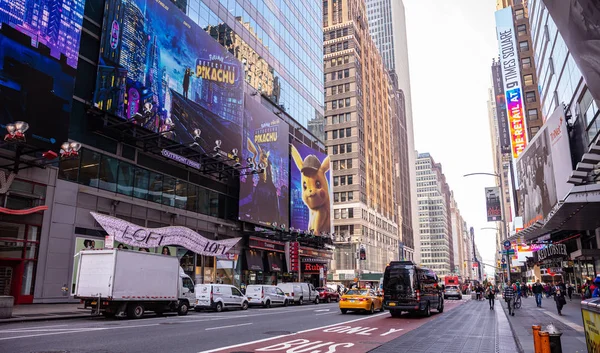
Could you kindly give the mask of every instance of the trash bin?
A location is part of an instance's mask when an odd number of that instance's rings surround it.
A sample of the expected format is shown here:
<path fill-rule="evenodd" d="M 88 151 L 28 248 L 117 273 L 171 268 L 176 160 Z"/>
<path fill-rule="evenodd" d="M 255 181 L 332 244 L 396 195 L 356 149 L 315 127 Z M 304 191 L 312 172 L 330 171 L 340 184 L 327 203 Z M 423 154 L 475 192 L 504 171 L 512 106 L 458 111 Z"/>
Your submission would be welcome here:
<path fill-rule="evenodd" d="M 600 298 L 594 298 L 583 301 L 581 307 L 587 346 L 588 352 L 600 352 Z"/>
<path fill-rule="evenodd" d="M 0 319 L 10 318 L 12 315 L 14 301 L 14 297 L 10 296 L 0 296 Z"/>

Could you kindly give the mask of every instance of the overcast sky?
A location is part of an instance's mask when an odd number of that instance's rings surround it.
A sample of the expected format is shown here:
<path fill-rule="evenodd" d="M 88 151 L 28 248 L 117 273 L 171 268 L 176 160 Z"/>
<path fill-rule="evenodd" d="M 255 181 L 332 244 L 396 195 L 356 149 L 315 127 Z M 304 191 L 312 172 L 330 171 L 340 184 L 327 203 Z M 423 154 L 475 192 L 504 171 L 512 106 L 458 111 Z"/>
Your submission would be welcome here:
<path fill-rule="evenodd" d="M 495 0 L 404 0 L 406 11 L 414 126 L 416 148 L 420 152 L 430 152 L 435 161 L 442 164 L 442 169 L 454 194 L 463 217 L 470 227 L 475 228 L 475 241 L 485 262 L 493 264 L 495 248 L 495 230 L 480 230 L 486 227 L 496 227 L 494 222 L 487 223 L 484 187 L 496 185 L 493 176 L 474 176 L 463 178 L 464 174 L 475 172 L 493 172 L 493 166 L 487 108 L 488 90 L 491 86 L 491 61 L 499 54 L 495 33 Z M 494 269 L 486 268 L 488 276 Z"/>

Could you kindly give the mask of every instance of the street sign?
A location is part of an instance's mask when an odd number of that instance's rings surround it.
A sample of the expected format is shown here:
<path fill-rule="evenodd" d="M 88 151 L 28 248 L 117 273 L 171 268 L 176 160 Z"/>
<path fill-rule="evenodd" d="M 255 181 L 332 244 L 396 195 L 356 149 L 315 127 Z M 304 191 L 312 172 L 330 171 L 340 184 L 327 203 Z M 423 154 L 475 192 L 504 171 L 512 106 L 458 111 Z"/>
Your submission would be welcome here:
<path fill-rule="evenodd" d="M 503 254 L 508 255 L 514 255 L 515 252 L 514 249 L 510 249 L 510 250 L 503 251 Z"/>
<path fill-rule="evenodd" d="M 504 269 L 508 266 L 506 264 L 502 264 L 501 267 L 502 268 Z"/>
<path fill-rule="evenodd" d="M 510 249 L 511 247 L 511 242 L 509 240 L 505 240 L 507 241 L 504 241 L 503 245 L 506 250 Z"/>
<path fill-rule="evenodd" d="M 501 261 L 503 265 L 504 264 L 506 263 L 506 259 L 503 257 Z"/>

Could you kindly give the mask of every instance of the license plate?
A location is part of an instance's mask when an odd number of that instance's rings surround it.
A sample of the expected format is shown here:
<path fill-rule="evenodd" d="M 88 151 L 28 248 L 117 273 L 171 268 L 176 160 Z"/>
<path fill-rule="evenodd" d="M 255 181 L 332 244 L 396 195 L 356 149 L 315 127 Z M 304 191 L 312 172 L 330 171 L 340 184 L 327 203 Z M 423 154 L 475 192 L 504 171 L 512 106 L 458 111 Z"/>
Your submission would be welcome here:
<path fill-rule="evenodd" d="M 389 306 L 396 306 L 396 303 L 388 303 Z"/>
<path fill-rule="evenodd" d="M 91 304 L 92 305 L 97 305 L 97 302 L 96 301 L 92 301 Z"/>
<path fill-rule="evenodd" d="M 355 300 L 350 300 L 350 302 L 355 302 Z"/>

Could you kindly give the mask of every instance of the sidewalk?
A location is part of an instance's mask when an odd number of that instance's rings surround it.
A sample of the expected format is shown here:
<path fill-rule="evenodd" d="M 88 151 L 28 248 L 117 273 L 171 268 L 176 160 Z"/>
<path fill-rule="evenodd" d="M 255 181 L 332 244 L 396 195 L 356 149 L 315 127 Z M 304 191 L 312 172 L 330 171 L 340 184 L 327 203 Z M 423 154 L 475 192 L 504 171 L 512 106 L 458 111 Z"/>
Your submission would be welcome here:
<path fill-rule="evenodd" d="M 86 317 L 90 317 L 90 310 L 79 310 L 78 307 L 83 306 L 78 303 L 76 304 L 36 304 L 18 305 L 14 307 L 12 317 L 8 319 L 0 319 L 0 324 L 4 323 L 30 321 L 34 321 L 62 319 Z"/>
<path fill-rule="evenodd" d="M 479 353 L 513 353 L 518 352 L 507 318 L 496 300 L 496 310 L 489 310 L 488 302 L 472 300 L 449 312 L 441 314 L 438 318 L 387 343 L 369 352 L 372 353 L 438 353 L 442 352 Z"/>
<path fill-rule="evenodd" d="M 542 308 L 537 308 L 534 297 L 522 298 L 522 307 L 515 310 L 515 316 L 509 317 L 510 324 L 520 346 L 525 353 L 534 352 L 532 329 L 532 325 L 540 325 L 543 329 L 552 322 L 559 331 L 563 333 L 561 337 L 562 349 L 563 353 L 582 353 L 587 352 L 581 312 L 580 299 L 573 297 L 572 302 L 567 299 L 567 303 L 563 308 L 562 312 L 563 316 L 559 316 L 553 298 L 546 298 L 545 295 L 542 301 Z M 505 302 L 500 296 L 497 302 L 501 303 L 506 315 L 508 315 L 508 310 Z"/>

